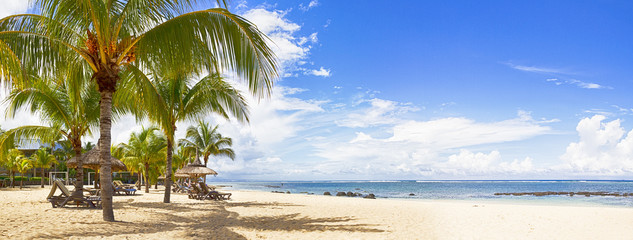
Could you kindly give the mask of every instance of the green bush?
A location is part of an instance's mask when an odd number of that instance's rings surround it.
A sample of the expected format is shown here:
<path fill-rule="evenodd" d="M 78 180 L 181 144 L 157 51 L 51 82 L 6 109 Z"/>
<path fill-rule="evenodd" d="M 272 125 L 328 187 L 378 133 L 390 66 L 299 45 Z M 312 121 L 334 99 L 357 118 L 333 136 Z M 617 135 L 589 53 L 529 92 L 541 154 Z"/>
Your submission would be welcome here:
<path fill-rule="evenodd" d="M 16 176 L 14 179 L 14 181 L 22 181 L 20 180 L 24 181 L 28 181 L 29 179 L 28 177 Z"/>
<path fill-rule="evenodd" d="M 30 181 L 41 181 L 41 177 L 32 177 L 31 176 Z M 47 182 L 49 181 L 49 178 L 45 177 L 44 176 L 44 181 Z"/>

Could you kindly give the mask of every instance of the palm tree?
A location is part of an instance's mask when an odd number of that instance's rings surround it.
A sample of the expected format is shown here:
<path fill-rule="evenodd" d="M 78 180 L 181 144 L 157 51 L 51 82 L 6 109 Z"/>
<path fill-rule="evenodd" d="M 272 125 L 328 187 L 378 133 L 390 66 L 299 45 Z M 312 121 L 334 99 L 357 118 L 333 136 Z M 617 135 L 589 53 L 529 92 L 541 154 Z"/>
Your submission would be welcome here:
<path fill-rule="evenodd" d="M 17 165 L 20 165 L 21 161 L 24 157 L 23 153 L 19 150 L 14 148 L 7 150 L 6 158 L 4 162 L 4 167 L 10 171 L 11 179 L 11 185 L 12 189 L 15 185 L 14 184 L 15 172 L 19 170 L 19 166 Z"/>
<path fill-rule="evenodd" d="M 9 105 L 7 109 L 8 115 L 14 117 L 17 111 L 23 107 L 27 107 L 34 113 L 38 113 L 49 126 L 22 126 L 9 130 L 0 137 L 0 146 L 11 146 L 16 142 L 25 139 L 39 139 L 43 142 L 54 142 L 63 138 L 70 143 L 77 159 L 81 159 L 82 149 L 82 143 L 81 138 L 91 133 L 91 129 L 95 128 L 99 122 L 99 94 L 96 90 L 93 82 L 87 81 L 89 77 L 81 75 L 76 69 L 65 72 L 58 72 L 58 79 L 66 79 L 60 84 L 50 81 L 39 80 L 24 88 L 16 87 L 7 98 Z M 75 185 L 76 191 L 73 193 L 79 196 L 83 195 L 83 162 L 78 160 Z"/>
<path fill-rule="evenodd" d="M 196 158 L 202 155 L 206 166 L 210 155 L 217 156 L 224 156 L 234 160 L 235 156 L 235 153 L 231 147 L 232 145 L 232 138 L 224 137 L 217 131 L 219 124 L 212 128 L 211 129 L 210 125 L 202 120 L 200 120 L 198 127 L 191 126 L 187 129 L 186 136 L 188 138 L 181 140 L 185 145 L 196 150 Z M 205 180 L 206 182 L 206 175 Z"/>
<path fill-rule="evenodd" d="M 30 169 L 34 166 L 33 165 L 31 161 L 27 158 L 22 155 L 18 158 L 16 158 L 17 162 L 16 164 L 17 168 L 17 170 L 21 175 L 20 185 L 20 189 L 22 189 L 23 185 L 24 173 L 25 173 Z"/>
<path fill-rule="evenodd" d="M 57 162 L 54 155 L 49 153 L 45 148 L 40 148 L 32 155 L 31 156 L 31 161 L 33 162 L 33 166 L 39 168 L 40 168 L 41 178 L 41 188 L 44 188 L 44 169 L 46 169 L 50 168 L 52 164 Z"/>
<path fill-rule="evenodd" d="M 142 114 L 139 118 L 146 116 L 154 123 L 160 127 L 167 138 L 167 154 L 166 161 L 164 203 L 170 203 L 172 167 L 172 159 L 176 126 L 179 121 L 199 119 L 209 113 L 215 112 L 228 119 L 231 115 L 244 122 L 248 120 L 247 104 L 240 92 L 231 86 L 221 78 L 219 74 L 211 74 L 196 82 L 189 76 L 182 74 L 172 75 L 165 73 L 154 73 L 151 82 L 154 83 L 153 93 L 156 97 L 150 97 L 159 101 L 146 101 L 146 95 L 139 95 L 129 91 L 134 87 L 122 88 L 119 92 L 120 96 L 127 96 L 134 99 L 119 98 L 115 104 L 119 107 L 127 109 L 144 109 L 157 111 Z M 140 103 L 142 106 L 133 106 Z"/>
<path fill-rule="evenodd" d="M 146 1 L 135 0 L 34 0 L 41 15 L 31 14 L 14 15 L 0 20 L 0 58 L 7 62 L 0 69 L 5 78 L 19 84 L 28 84 L 28 77 L 34 75 L 47 75 L 74 61 L 79 61 L 90 68 L 90 72 L 98 87 L 100 95 L 100 155 L 101 167 L 103 220 L 115 221 L 112 207 L 111 166 L 110 160 L 112 97 L 116 90 L 117 82 L 124 76 L 132 76 L 138 68 L 159 69 L 154 66 L 167 66 L 187 72 L 218 72 L 224 70 L 234 71 L 239 77 L 247 82 L 251 93 L 259 97 L 269 96 L 272 89 L 272 80 L 277 77 L 277 65 L 274 54 L 267 44 L 265 35 L 247 20 L 228 11 L 225 0 L 217 0 L 218 5 L 225 7 L 189 12 L 202 1 L 190 0 L 175 1 L 167 0 Z M 146 88 L 138 89 L 140 93 L 150 87 L 149 83 Z"/>
<path fill-rule="evenodd" d="M 149 128 L 144 128 L 138 133 L 132 133 L 129 142 L 126 144 L 121 144 L 125 152 L 123 159 L 121 160 L 129 166 L 138 166 L 139 163 L 144 165 L 144 175 L 146 186 L 145 192 L 149 194 L 149 188 L 150 166 L 151 166 L 165 159 L 166 149 L 166 138 L 159 133 L 157 135 L 158 128 L 151 127 Z"/>
<path fill-rule="evenodd" d="M 72 157 L 75 153 L 72 146 L 68 140 L 60 140 L 62 141 L 58 141 L 54 144 L 58 147 L 53 152 L 56 158 L 57 163 L 53 165 L 55 165 L 55 170 L 59 170 L 64 171 L 66 167 L 65 166 L 65 162 Z"/>

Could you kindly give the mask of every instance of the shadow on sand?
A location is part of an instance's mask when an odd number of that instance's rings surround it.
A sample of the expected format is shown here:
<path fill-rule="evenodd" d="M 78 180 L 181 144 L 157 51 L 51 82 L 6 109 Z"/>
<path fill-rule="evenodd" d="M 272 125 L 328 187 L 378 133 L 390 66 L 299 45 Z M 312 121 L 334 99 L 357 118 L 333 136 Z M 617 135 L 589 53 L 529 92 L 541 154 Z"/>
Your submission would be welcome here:
<path fill-rule="evenodd" d="M 245 202 L 241 203 L 207 201 L 196 203 L 172 203 L 168 204 L 158 203 L 131 202 L 129 203 L 123 202 L 116 203 L 115 209 L 121 209 L 136 208 L 151 212 L 152 219 L 136 222 L 120 222 L 108 223 L 104 222 L 90 223 L 82 223 L 76 222 L 70 226 L 61 226 L 56 232 L 37 235 L 33 238 L 68 238 L 72 236 L 93 237 L 108 237 L 126 234 L 149 234 L 162 232 L 177 231 L 183 232 L 185 238 L 222 239 L 246 239 L 245 237 L 231 230 L 233 228 L 241 228 L 265 231 L 341 231 L 352 232 L 383 232 L 384 230 L 374 228 L 368 224 L 349 224 L 356 219 L 347 217 L 319 218 L 302 217 L 298 213 L 270 216 L 240 217 L 238 213 L 226 209 L 233 207 L 262 208 L 276 208 L 280 206 L 301 206 L 293 204 Z M 208 205 L 213 205 L 210 209 Z"/>

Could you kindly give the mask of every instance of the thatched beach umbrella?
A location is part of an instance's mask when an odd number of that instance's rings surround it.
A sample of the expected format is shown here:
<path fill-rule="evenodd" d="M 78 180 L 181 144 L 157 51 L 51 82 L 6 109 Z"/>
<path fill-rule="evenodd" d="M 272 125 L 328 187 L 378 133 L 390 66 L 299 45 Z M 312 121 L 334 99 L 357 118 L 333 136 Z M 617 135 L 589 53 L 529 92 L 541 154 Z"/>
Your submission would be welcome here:
<path fill-rule="evenodd" d="M 187 174 L 180 174 L 176 173 L 175 175 L 174 173 L 175 178 L 188 178 L 191 176 Z"/>
<path fill-rule="evenodd" d="M 174 177 L 177 178 L 190 178 L 191 176 L 187 174 L 174 174 Z M 158 178 L 158 179 L 163 180 L 165 179 L 165 176 L 163 175 L 159 177 Z"/>
<path fill-rule="evenodd" d="M 87 152 L 82 154 L 83 168 L 92 169 L 99 172 L 100 167 L 98 146 Z M 126 165 L 121 161 L 111 156 L 111 167 L 113 172 L 120 171 L 126 171 L 127 169 Z M 66 165 L 71 168 L 77 168 L 77 158 L 73 157 L 66 162 Z"/>
<path fill-rule="evenodd" d="M 196 162 L 189 164 L 183 168 L 176 171 L 175 175 L 184 174 L 188 175 L 191 177 L 195 178 L 204 176 L 209 175 L 217 175 L 217 172 L 209 168 L 202 164 L 198 161 L 197 160 Z"/>
<path fill-rule="evenodd" d="M 99 172 L 100 168 L 99 153 L 98 146 L 87 152 L 82 154 L 81 156 L 83 164 L 83 168 L 92 169 Z M 111 156 L 111 166 L 112 172 L 122 171 L 126 171 L 127 169 L 126 165 L 121 161 Z M 77 168 L 77 160 L 76 156 L 66 162 L 67 167 L 73 168 Z M 95 177 L 94 186 L 97 189 L 97 182 Z"/>

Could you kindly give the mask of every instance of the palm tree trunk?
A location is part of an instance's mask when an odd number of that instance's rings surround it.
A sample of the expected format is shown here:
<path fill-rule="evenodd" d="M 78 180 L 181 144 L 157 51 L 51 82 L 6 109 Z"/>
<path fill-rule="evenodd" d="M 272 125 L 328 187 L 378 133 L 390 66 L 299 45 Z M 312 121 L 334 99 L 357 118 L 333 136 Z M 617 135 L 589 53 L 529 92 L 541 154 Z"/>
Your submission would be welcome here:
<path fill-rule="evenodd" d="M 74 196 L 83 197 L 83 162 L 81 150 L 81 142 L 77 143 L 76 140 L 73 147 L 73 149 L 75 152 L 75 156 L 77 160 L 76 179 L 74 184 L 75 186 L 75 190 L 73 193 Z"/>
<path fill-rule="evenodd" d="M 208 160 L 208 156 L 204 156 L 204 162 L 205 168 L 207 166 Z M 206 184 L 206 175 L 204 175 L 204 184 Z"/>
<path fill-rule="evenodd" d="M 42 168 L 41 173 L 41 188 L 44 188 L 44 171 Z"/>
<path fill-rule="evenodd" d="M 165 187 L 164 199 L 164 203 L 170 203 L 171 184 L 172 172 L 172 160 L 173 144 L 173 140 L 171 140 L 168 136 L 167 143 L 167 155 L 166 164 L 165 179 L 164 183 Z M 175 125 L 174 128 L 175 130 Z M 172 138 L 173 139 L 173 135 Z"/>
<path fill-rule="evenodd" d="M 144 174 L 146 189 L 145 188 L 145 193 L 149 193 L 150 186 L 149 177 L 149 164 L 147 161 L 145 164 L 145 173 L 147 174 Z"/>
<path fill-rule="evenodd" d="M 21 175 L 20 186 L 19 190 L 20 189 L 22 189 L 23 185 L 24 174 L 23 173 L 19 174 Z"/>
<path fill-rule="evenodd" d="M 111 144 L 111 125 L 112 103 L 112 97 L 116 84 L 116 79 L 102 79 L 98 76 L 96 80 L 97 80 L 99 87 L 101 99 L 100 104 L 100 132 L 99 147 L 100 155 L 99 153 L 101 167 L 100 168 L 101 197 L 103 213 L 103 220 L 111 222 L 115 221 L 114 217 L 112 201 L 113 190 L 112 187 L 111 164 L 110 146 Z"/>
<path fill-rule="evenodd" d="M 11 188 L 14 188 L 14 184 L 15 172 L 12 170 L 10 170 L 12 178 L 11 176 Z"/>

